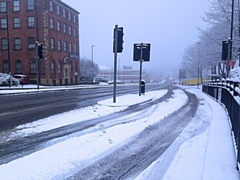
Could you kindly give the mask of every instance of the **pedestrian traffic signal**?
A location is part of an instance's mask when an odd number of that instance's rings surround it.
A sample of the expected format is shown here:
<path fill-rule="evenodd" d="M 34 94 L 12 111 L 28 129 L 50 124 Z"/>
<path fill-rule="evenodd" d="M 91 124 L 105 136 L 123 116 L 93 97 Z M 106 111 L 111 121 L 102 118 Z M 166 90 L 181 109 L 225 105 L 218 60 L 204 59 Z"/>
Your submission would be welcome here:
<path fill-rule="evenodd" d="M 38 58 L 41 59 L 43 58 L 43 45 L 41 44 L 36 45 L 38 46 Z"/>
<path fill-rule="evenodd" d="M 133 61 L 150 61 L 150 46 L 152 46 L 148 43 L 140 43 L 142 44 L 138 43 L 140 44 L 134 44 Z M 142 55 L 141 53 L 142 51 Z"/>

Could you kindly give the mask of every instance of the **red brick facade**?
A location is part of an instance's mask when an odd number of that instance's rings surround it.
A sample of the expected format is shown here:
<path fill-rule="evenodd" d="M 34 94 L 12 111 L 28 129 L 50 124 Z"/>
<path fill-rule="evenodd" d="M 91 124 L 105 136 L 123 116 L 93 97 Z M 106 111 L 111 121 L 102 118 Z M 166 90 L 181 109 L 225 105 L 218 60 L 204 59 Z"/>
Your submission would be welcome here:
<path fill-rule="evenodd" d="M 32 82 L 37 82 L 37 63 L 38 61 L 36 57 L 36 42 L 43 44 L 43 58 L 39 60 L 39 65 L 40 83 L 44 85 L 62 85 L 75 84 L 79 83 L 80 69 L 79 64 L 79 13 L 75 10 L 59 0 L 13 0 L 8 2 L 5 0 L 0 0 L 0 44 L 1 48 L 0 55 L 0 72 L 15 74 L 26 74 Z"/>

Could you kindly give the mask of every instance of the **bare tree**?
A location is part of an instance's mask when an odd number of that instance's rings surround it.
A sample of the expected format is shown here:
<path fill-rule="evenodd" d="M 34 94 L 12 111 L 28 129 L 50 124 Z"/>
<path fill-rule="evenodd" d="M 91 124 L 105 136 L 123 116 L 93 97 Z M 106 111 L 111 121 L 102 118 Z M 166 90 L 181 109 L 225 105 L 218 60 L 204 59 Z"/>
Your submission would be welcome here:
<path fill-rule="evenodd" d="M 99 68 L 97 64 L 86 58 L 81 58 L 80 61 L 80 74 L 81 80 L 92 81 L 93 81 L 93 80 L 97 75 L 99 71 Z"/>
<path fill-rule="evenodd" d="M 231 14 L 232 0 L 209 0 L 210 4 L 209 11 L 205 13 L 205 17 L 201 18 L 209 24 L 209 27 L 205 29 L 199 29 L 200 34 L 199 37 L 199 42 L 189 46 L 184 53 L 183 57 L 183 61 L 182 65 L 187 72 L 190 77 L 196 77 L 196 73 L 195 71 L 197 64 L 200 68 L 202 74 L 202 69 L 211 69 L 212 73 L 224 74 L 223 71 L 224 63 L 221 59 L 222 49 L 222 41 L 226 40 L 230 37 L 231 29 Z M 232 55 L 232 59 L 238 59 L 240 46 L 239 29 L 239 0 L 235 0 L 234 19 L 233 34 L 232 43 L 233 41 Z M 201 57 L 199 62 L 199 58 L 196 57 Z"/>

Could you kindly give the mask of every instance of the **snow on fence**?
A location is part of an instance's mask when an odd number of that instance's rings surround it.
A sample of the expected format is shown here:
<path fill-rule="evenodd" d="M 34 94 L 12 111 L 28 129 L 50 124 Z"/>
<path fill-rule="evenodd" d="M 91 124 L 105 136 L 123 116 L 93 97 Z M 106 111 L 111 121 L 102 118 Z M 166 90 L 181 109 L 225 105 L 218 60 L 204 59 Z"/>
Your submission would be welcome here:
<path fill-rule="evenodd" d="M 202 91 L 208 94 L 214 98 L 223 105 L 226 109 L 229 117 L 232 130 L 232 134 L 234 141 L 236 150 L 237 162 L 237 168 L 239 171 L 240 167 L 240 93 L 239 82 L 235 82 L 231 80 L 224 80 L 220 81 L 219 80 L 213 81 L 205 81 L 202 86 Z"/>

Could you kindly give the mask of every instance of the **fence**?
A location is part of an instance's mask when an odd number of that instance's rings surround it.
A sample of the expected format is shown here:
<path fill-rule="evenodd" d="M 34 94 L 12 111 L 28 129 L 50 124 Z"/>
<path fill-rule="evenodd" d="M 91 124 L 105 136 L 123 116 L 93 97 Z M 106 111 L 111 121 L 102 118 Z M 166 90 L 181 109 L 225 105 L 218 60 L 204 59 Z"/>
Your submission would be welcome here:
<path fill-rule="evenodd" d="M 237 159 L 237 168 L 239 171 L 240 165 L 240 105 L 238 101 L 240 101 L 240 98 L 239 83 L 228 80 L 224 80 L 222 81 L 208 81 L 204 82 L 202 87 L 202 91 L 208 94 L 220 102 L 224 105 L 228 113 L 230 120 L 232 131 L 233 138 L 235 143 Z"/>

